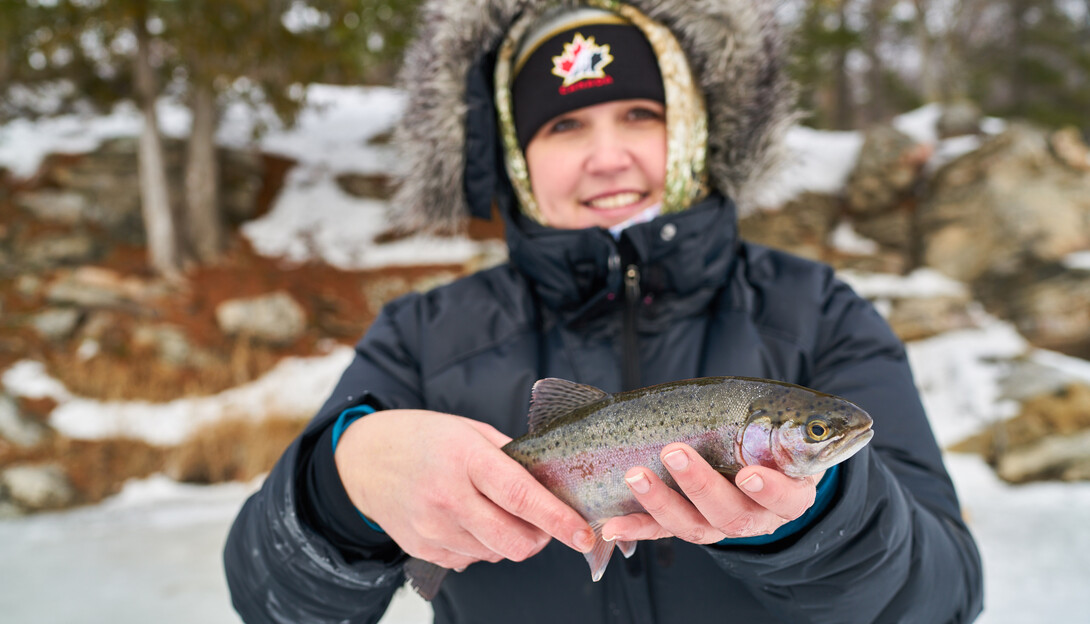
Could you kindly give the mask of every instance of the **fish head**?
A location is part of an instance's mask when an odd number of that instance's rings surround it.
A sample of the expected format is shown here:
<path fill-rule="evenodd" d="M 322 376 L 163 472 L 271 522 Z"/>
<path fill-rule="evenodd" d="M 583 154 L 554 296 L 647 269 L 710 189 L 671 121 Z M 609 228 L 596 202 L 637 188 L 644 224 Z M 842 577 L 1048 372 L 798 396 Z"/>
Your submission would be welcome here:
<path fill-rule="evenodd" d="M 817 474 L 849 458 L 865 446 L 873 436 L 872 419 L 867 412 L 847 400 L 795 386 L 786 386 L 777 396 L 763 397 L 752 402 L 745 426 L 740 430 L 737 442 L 738 457 L 744 465 L 761 465 L 776 469 L 792 477 L 801 477 Z"/>

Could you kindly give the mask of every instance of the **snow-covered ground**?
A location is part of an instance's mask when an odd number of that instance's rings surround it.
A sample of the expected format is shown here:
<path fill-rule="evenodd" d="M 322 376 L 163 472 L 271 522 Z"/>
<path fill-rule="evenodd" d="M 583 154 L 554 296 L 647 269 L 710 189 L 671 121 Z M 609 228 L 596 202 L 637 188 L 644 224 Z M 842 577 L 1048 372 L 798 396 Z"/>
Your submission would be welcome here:
<path fill-rule="evenodd" d="M 0 621 L 45 623 L 236 622 L 224 584 L 220 553 L 231 519 L 256 483 L 196 487 L 157 477 L 128 484 L 120 495 L 90 508 L 0 521 Z M 390 90 L 313 87 L 308 95 L 316 107 L 304 114 L 299 129 L 266 133 L 259 147 L 300 160 L 271 212 L 244 229 L 258 251 L 299 261 L 314 257 L 342 267 L 461 261 L 482 251 L 477 243 L 416 238 L 380 248 L 369 244 L 382 225 L 383 204 L 350 198 L 332 180 L 340 172 L 385 172 L 396 159 L 389 148 L 367 144 L 367 139 L 388 129 L 401 105 L 400 95 Z M 986 610 L 980 621 L 989 624 L 1087 620 L 1084 599 L 1090 580 L 1090 483 L 1005 485 L 975 456 L 951 455 L 946 458 L 985 560 Z M 300 396 L 292 411 L 312 411 L 322 401 L 348 357 L 345 349 L 331 349 L 326 355 L 285 361 L 261 380 L 214 396 L 162 404 L 102 402 L 74 396 L 29 359 L 0 374 L 5 391 L 25 397 L 52 397 L 58 404 L 50 422 L 74 438 L 124 434 L 160 443 L 176 442 L 200 425 L 222 418 L 255 416 L 245 407 Z M 981 313 L 977 329 L 959 331 L 909 345 L 910 357 L 937 436 L 945 446 L 1013 413 L 1014 405 L 1004 393 L 1003 382 L 1015 357 L 1053 371 L 1051 375 L 1090 381 L 1090 363 L 1030 348 L 1011 326 Z M 87 151 L 106 138 L 133 134 L 140 125 L 134 110 L 121 106 L 110 115 L 89 119 L 68 118 L 0 126 L 0 165 L 24 177 L 33 173 L 44 155 L 56 151 Z M 829 191 L 845 181 L 863 140 L 857 133 L 824 133 L 796 128 L 789 140 L 799 157 L 775 198 L 776 203 L 806 190 Z M 852 274 L 844 275 L 858 291 L 873 298 L 955 293 L 964 287 L 928 271 L 902 278 Z M 408 624 L 430 620 L 426 603 L 402 590 L 383 622 Z M 933 141 L 934 109 L 925 108 L 900 118 L 897 126 L 922 140 Z M 248 140 L 252 117 L 242 109 L 229 111 L 221 143 L 238 146 Z M 184 135 L 190 122 L 183 110 L 164 102 L 160 111 L 168 134 Z M 946 158 L 974 146 L 936 143 L 936 158 Z M 1072 267 L 1090 267 L 1084 254 L 1070 258 Z"/>

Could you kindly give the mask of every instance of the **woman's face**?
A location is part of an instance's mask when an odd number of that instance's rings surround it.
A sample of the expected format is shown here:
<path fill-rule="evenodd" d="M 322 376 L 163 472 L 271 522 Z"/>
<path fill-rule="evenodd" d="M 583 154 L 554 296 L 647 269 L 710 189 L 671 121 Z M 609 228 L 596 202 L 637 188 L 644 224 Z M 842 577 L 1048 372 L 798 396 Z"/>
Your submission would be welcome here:
<path fill-rule="evenodd" d="M 620 223 L 662 201 L 666 174 L 666 133 L 664 105 L 652 100 L 632 99 L 608 102 L 578 109 L 554 118 L 542 126 L 529 142 L 525 151 L 531 186 L 542 215 L 549 226 L 564 229 L 578 229 L 596 226 L 607 228 Z"/>

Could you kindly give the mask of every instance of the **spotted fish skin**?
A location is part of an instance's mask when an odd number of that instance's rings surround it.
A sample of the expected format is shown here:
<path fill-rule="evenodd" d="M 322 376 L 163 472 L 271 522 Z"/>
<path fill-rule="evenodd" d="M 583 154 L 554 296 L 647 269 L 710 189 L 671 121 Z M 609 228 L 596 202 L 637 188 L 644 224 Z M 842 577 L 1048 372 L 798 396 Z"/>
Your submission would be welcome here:
<path fill-rule="evenodd" d="M 543 401 L 547 411 L 555 394 L 577 392 L 580 397 L 598 397 L 549 418 L 547 414 L 529 433 L 508 443 L 503 449 L 551 491 L 591 522 L 643 511 L 624 481 L 624 474 L 634 466 L 645 466 L 675 490 L 676 484 L 658 457 L 663 446 L 676 442 L 686 443 L 724 475 L 732 476 L 748 463 L 740 451 L 746 427 L 772 433 L 819 417 L 833 429 L 841 439 L 866 443 L 870 436 L 871 419 L 862 409 L 843 399 L 788 383 L 744 377 L 710 377 L 673 382 L 613 395 L 561 380 L 543 380 L 535 384 L 530 417 Z M 798 477 L 819 473 L 832 463 L 806 459 L 811 449 L 804 447 L 794 450 L 795 465 L 781 466 L 770 451 L 757 462 Z M 853 453 L 861 448 L 843 444 L 844 450 Z"/>
<path fill-rule="evenodd" d="M 817 474 L 857 453 L 872 437 L 872 419 L 864 410 L 844 399 L 788 383 L 745 377 L 709 377 L 672 382 L 612 395 L 591 386 L 553 378 L 538 380 L 532 391 L 528 433 L 506 444 L 502 450 L 523 466 L 550 491 L 582 515 L 595 532 L 595 547 L 586 556 L 594 582 L 602 577 L 615 545 L 628 557 L 635 551 L 636 543 L 603 541 L 600 528 L 609 518 L 644 511 L 624 481 L 624 474 L 635 465 L 648 468 L 673 489 L 681 491 L 660 460 L 661 448 L 676 441 L 688 444 L 717 470 L 731 479 L 745 465 L 763 465 L 796 477 Z M 429 601 L 435 595 L 447 570 L 412 558 L 404 567 L 412 586 Z"/>

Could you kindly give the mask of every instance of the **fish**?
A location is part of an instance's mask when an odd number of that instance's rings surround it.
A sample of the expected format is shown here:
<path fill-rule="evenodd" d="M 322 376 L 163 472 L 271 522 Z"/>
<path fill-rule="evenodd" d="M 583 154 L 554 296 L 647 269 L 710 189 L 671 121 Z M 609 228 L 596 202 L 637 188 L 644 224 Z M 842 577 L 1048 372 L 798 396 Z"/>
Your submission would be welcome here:
<path fill-rule="evenodd" d="M 732 480 L 744 466 L 762 465 L 796 478 L 818 474 L 858 453 L 873 437 L 872 419 L 865 410 L 845 399 L 786 382 L 746 377 L 706 377 L 688 379 L 612 394 L 595 387 L 557 378 L 540 379 L 531 390 L 528 433 L 507 443 L 502 450 L 529 471 L 546 488 L 580 514 L 594 530 L 595 547 L 585 555 L 595 583 L 602 578 L 615 546 L 628 558 L 635 552 L 636 542 L 604 541 L 600 529 L 609 518 L 644 511 L 623 478 L 630 467 L 645 466 L 676 491 L 678 486 L 660 460 L 660 450 L 669 443 L 686 442 L 717 471 Z M 448 570 L 412 557 L 405 564 L 405 576 L 420 595 L 431 601 Z"/>

